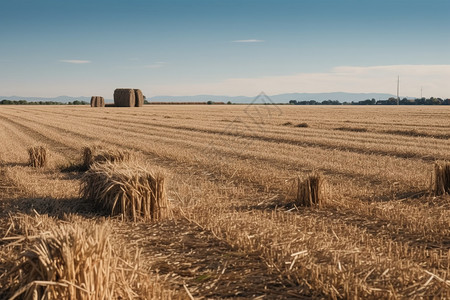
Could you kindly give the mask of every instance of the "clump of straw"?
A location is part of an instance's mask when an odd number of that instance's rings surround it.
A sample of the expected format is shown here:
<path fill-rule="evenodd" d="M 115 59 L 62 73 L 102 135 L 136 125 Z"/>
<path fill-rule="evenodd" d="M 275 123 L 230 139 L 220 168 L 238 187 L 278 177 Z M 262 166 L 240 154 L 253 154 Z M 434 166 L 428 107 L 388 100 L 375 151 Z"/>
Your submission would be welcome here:
<path fill-rule="evenodd" d="M 47 164 L 47 156 L 48 152 L 46 147 L 42 146 L 34 146 L 36 147 L 31 147 L 28 149 L 29 159 L 29 165 L 36 168 L 41 168 L 46 166 Z"/>
<path fill-rule="evenodd" d="M 82 198 L 93 200 L 96 204 L 104 209 L 108 210 L 111 215 L 122 215 L 126 218 L 135 221 L 141 220 L 146 221 L 157 221 L 171 217 L 171 212 L 165 189 L 165 180 L 164 175 L 160 172 L 154 172 L 132 163 L 112 163 L 107 161 L 103 163 L 95 163 L 85 174 L 82 178 L 80 192 Z"/>
<path fill-rule="evenodd" d="M 114 162 L 120 162 L 129 161 L 131 158 L 131 153 L 125 150 L 113 149 L 103 149 L 94 145 L 93 147 L 84 147 L 83 150 L 82 160 L 83 158 L 82 167 L 83 170 L 87 170 L 96 162 L 107 162 L 105 161 Z"/>
<path fill-rule="evenodd" d="M 44 215 L 39 215 L 32 217 L 25 215 L 14 220 L 15 225 L 24 236 L 18 240 L 15 233 L 14 246 L 22 245 L 18 242 L 28 241 L 22 244 L 26 249 L 16 260 L 15 266 L 0 277 L 0 298 L 12 299 L 47 299 L 51 300 L 64 299 L 98 300 L 103 299 L 180 299 L 181 297 L 163 288 L 158 278 L 151 278 L 140 269 L 140 251 L 132 255 L 121 245 L 117 248 L 113 242 L 110 227 L 108 221 L 100 225 L 69 216 L 67 222 L 59 222 Z"/>
<path fill-rule="evenodd" d="M 326 200 L 325 181 L 324 177 L 318 173 L 313 173 L 305 178 L 297 177 L 297 186 L 296 205 L 300 206 L 313 207 L 317 207 L 321 208 L 324 204 Z"/>
<path fill-rule="evenodd" d="M 434 173 L 433 184 L 433 188 L 432 188 L 435 195 L 439 195 L 450 194 L 450 163 L 446 162 L 444 163 L 437 163 L 435 164 Z"/>

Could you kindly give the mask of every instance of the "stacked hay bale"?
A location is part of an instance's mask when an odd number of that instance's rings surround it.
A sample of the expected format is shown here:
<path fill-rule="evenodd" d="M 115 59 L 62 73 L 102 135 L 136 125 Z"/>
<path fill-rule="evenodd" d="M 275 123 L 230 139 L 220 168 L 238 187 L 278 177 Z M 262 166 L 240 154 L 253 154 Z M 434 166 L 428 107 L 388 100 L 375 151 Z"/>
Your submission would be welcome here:
<path fill-rule="evenodd" d="M 144 99 L 142 91 L 139 89 L 134 89 L 135 95 L 135 107 L 142 107 L 144 104 Z"/>
<path fill-rule="evenodd" d="M 85 199 L 93 200 L 96 204 L 104 209 L 108 210 L 111 215 L 122 215 L 127 219 L 135 221 L 141 220 L 146 221 L 158 221 L 171 217 L 171 212 L 165 189 L 165 179 L 163 174 L 159 172 L 154 172 L 137 164 L 129 163 L 116 163 L 106 162 L 104 163 L 95 163 L 85 175 L 81 178 L 81 196 Z"/>
<path fill-rule="evenodd" d="M 115 106 L 120 107 L 135 107 L 136 101 L 135 94 L 135 90 L 133 89 L 129 89 L 119 88 L 114 91 L 114 102 Z"/>
<path fill-rule="evenodd" d="M 317 173 L 314 173 L 302 179 L 299 175 L 297 178 L 297 190 L 296 205 L 300 206 L 313 207 L 317 207 L 321 208 L 325 204 L 326 198 L 325 185 L 325 181 L 322 175 Z"/>
<path fill-rule="evenodd" d="M 36 168 L 41 168 L 46 166 L 47 164 L 47 150 L 48 149 L 43 146 L 34 146 L 36 147 L 31 147 L 28 149 L 29 159 L 29 165 Z"/>
<path fill-rule="evenodd" d="M 105 102 L 103 97 L 99 96 L 92 96 L 91 99 L 91 103 L 90 101 L 91 107 L 105 107 Z"/>

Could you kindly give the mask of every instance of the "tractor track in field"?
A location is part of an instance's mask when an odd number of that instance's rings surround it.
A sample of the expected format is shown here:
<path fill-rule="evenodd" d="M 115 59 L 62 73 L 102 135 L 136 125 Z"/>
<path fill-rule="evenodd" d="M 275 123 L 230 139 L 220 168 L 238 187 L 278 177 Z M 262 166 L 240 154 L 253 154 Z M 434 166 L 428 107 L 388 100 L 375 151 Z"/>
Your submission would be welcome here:
<path fill-rule="evenodd" d="M 259 297 L 266 299 L 310 299 L 312 296 L 306 286 L 300 286 L 288 280 L 282 276 L 273 268 L 269 267 L 257 253 L 242 252 L 238 249 L 234 249 L 227 243 L 213 236 L 210 231 L 204 230 L 197 225 L 184 219 L 179 219 L 156 224 L 143 224 L 122 223 L 115 226 L 115 234 L 128 241 L 129 244 L 142 249 L 142 256 L 147 258 L 143 263 L 145 267 L 162 276 L 170 276 L 170 288 L 182 291 L 184 283 L 196 299 L 213 299 L 222 298 L 245 299 Z"/>

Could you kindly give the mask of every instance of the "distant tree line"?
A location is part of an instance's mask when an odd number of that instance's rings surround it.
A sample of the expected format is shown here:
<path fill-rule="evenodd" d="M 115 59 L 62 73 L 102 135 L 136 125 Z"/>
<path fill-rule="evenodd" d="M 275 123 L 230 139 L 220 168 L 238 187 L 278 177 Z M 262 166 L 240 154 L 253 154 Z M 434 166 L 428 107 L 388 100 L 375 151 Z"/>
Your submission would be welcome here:
<path fill-rule="evenodd" d="M 342 102 L 335 100 L 325 100 L 320 102 L 315 100 L 304 101 L 290 100 L 288 104 L 295 105 L 397 105 L 397 99 L 392 97 L 386 100 L 379 100 L 373 99 L 375 98 L 359 101 L 346 102 Z M 426 98 L 410 99 L 404 98 L 399 101 L 399 105 L 450 105 L 450 99 L 445 99 L 430 97 L 432 98 Z"/>
<path fill-rule="evenodd" d="M 29 102 L 25 100 L 7 100 L 5 99 L 0 101 L 0 105 L 86 105 L 90 104 L 89 102 L 76 100 L 72 102 L 65 103 L 52 101 L 31 101 Z"/>

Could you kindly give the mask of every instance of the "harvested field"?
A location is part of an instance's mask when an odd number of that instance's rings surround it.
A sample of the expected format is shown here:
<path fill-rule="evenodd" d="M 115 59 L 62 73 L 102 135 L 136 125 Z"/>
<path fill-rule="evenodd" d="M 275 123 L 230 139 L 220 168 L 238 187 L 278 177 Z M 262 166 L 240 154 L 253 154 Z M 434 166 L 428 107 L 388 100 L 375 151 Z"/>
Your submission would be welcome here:
<path fill-rule="evenodd" d="M 25 250 L 37 250 L 35 242 L 46 243 L 62 238 L 62 227 L 71 234 L 95 234 L 107 227 L 108 240 L 103 243 L 114 248 L 108 261 L 118 263 L 136 282 L 123 280 L 123 289 L 114 293 L 161 299 L 235 298 L 286 299 L 293 298 L 356 299 L 450 299 L 450 196 L 446 192 L 450 157 L 450 107 L 429 107 L 259 106 L 155 105 L 136 110 L 120 108 L 91 109 L 87 107 L 41 107 L 7 106 L 0 111 L 1 138 L 0 159 L 0 299 L 23 286 L 25 294 L 35 290 L 41 295 L 43 281 L 60 295 L 83 292 L 55 277 L 41 278 L 20 277 L 15 267 L 29 268 L 25 257 L 19 255 Z M 79 163 L 83 145 L 95 145 L 109 150 L 140 152 L 146 165 L 164 171 L 168 200 L 173 210 L 172 218 L 155 222 L 148 219 L 133 222 L 96 211 L 92 202 L 78 195 L 83 175 L 78 172 L 61 172 L 61 166 Z M 327 197 L 324 205 L 301 206 L 298 202 L 311 201 L 321 185 L 300 185 L 309 174 L 321 174 L 326 180 Z M 38 143 L 52 153 L 45 169 L 29 167 L 27 148 Z M 133 255 L 127 256 L 117 249 L 125 245 Z M 107 296 L 111 294 L 106 283 L 98 283 Z M 291 195 L 294 180 L 297 194 Z M 23 224 L 24 217 L 33 220 Z"/>

